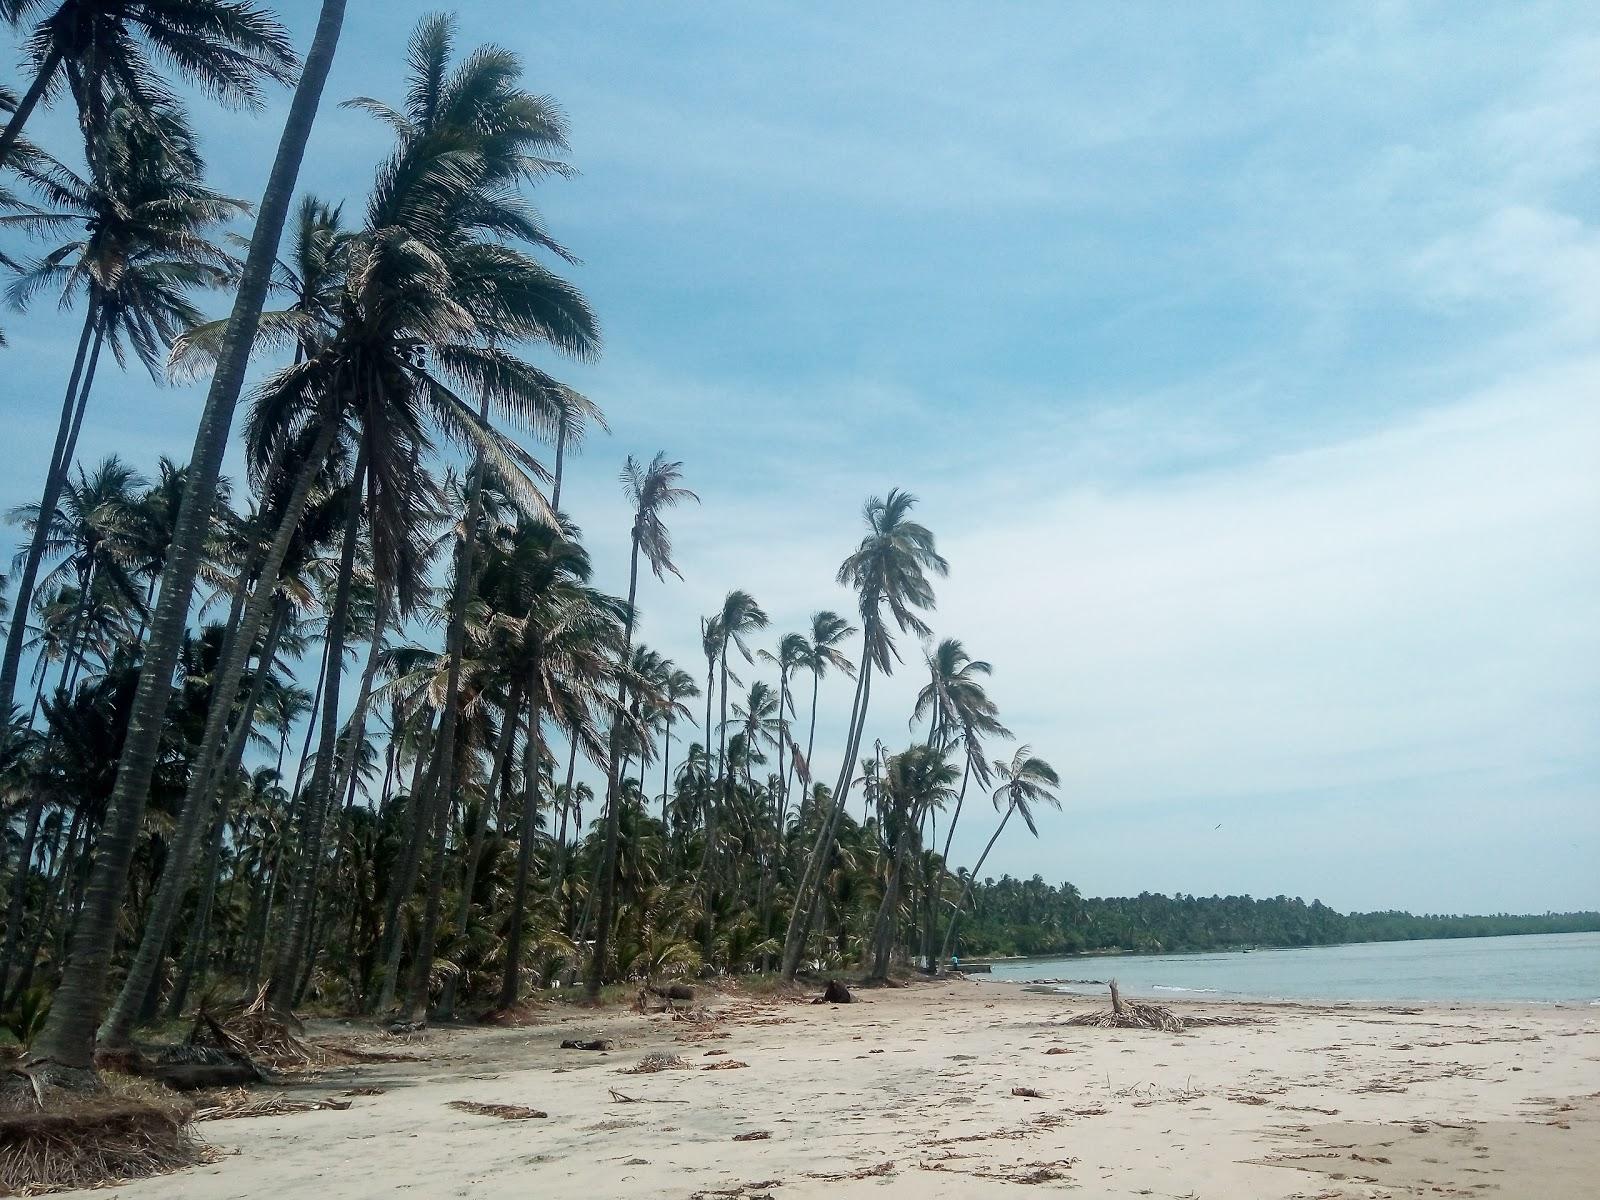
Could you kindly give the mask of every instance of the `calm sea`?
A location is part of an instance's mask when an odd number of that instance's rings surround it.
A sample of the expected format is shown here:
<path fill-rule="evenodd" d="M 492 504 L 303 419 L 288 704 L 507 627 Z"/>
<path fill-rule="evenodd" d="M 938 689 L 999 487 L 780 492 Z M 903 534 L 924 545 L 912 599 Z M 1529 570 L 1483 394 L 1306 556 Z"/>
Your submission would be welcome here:
<path fill-rule="evenodd" d="M 1059 990 L 1090 995 L 1105 995 L 1104 981 L 1114 976 L 1125 993 L 1150 998 L 1330 1000 L 1566 1002 L 1600 1005 L 1600 932 L 1359 944 L 1323 947 L 1175 955 L 1099 956 L 994 964 L 992 979 L 1013 981 L 1064 980 Z"/>

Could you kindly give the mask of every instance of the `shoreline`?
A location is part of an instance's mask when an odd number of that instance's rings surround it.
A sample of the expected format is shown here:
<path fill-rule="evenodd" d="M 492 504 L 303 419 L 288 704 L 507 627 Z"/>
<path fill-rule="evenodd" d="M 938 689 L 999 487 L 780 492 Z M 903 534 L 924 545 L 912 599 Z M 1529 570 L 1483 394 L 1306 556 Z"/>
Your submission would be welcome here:
<path fill-rule="evenodd" d="M 220 1155 L 212 1164 L 114 1189 L 124 1200 L 214 1200 L 269 1193 L 287 1200 L 343 1200 L 390 1195 L 502 1197 L 565 1193 L 644 1200 L 819 1200 L 840 1197 L 955 1197 L 1002 1195 L 1023 1186 L 1106 1196 L 1361 1200 L 1424 1194 L 1580 1200 L 1600 1172 L 1600 1009 L 1464 1003 L 1390 1005 L 1174 1001 L 1176 1013 L 1253 1018 L 1250 1023 L 1191 1028 L 1182 1033 L 1069 1026 L 1069 1018 L 1107 1007 L 1101 1000 L 951 979 L 857 992 L 859 1003 L 831 1006 L 740 989 L 698 995 L 693 1016 L 541 1006 L 518 1028 L 455 1026 L 395 1040 L 356 1022 L 313 1021 L 313 1038 L 355 1039 L 409 1059 L 327 1070 L 265 1094 L 347 1099 L 350 1109 L 210 1122 L 197 1127 Z M 520 1122 L 460 1111 L 451 1102 L 537 1107 L 549 1117 Z M 612 1038 L 611 1052 L 561 1050 L 563 1039 Z M 676 1056 L 673 1070 L 632 1073 L 652 1055 Z"/>

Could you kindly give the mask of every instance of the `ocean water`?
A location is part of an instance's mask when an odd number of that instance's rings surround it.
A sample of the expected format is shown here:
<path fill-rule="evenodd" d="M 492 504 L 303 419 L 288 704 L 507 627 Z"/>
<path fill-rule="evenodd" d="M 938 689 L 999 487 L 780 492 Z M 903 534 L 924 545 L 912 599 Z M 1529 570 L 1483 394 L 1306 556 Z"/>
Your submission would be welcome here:
<path fill-rule="evenodd" d="M 1329 1000 L 1362 1001 L 1483 1001 L 1600 1004 L 1600 932 L 1357 944 L 1321 947 L 1171 955 L 1093 956 L 994 964 L 992 979 L 1008 981 L 1061 980 L 1059 990 L 1084 995 L 1106 995 L 1104 981 L 1115 977 L 1123 993 L 1145 998 Z"/>

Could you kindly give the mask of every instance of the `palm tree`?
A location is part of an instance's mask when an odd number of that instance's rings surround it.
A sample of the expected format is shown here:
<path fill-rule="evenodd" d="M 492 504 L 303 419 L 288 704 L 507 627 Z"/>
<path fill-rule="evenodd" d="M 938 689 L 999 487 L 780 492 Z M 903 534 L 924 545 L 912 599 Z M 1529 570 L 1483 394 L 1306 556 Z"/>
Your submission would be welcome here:
<path fill-rule="evenodd" d="M 255 344 L 256 351 L 291 348 L 295 362 L 302 362 L 316 354 L 337 330 L 339 300 L 343 292 L 348 249 L 353 235 L 342 225 L 342 206 L 332 206 L 308 194 L 295 211 L 290 253 L 277 259 L 271 290 L 290 300 L 284 308 L 262 312 Z M 226 319 L 199 324 L 187 330 L 174 342 L 168 365 L 169 374 L 178 379 L 196 378 L 215 367 L 228 326 Z"/>
<path fill-rule="evenodd" d="M 949 748 L 960 742 L 965 762 L 960 786 L 936 873 L 941 877 L 947 866 L 953 838 L 962 810 L 969 780 L 976 779 L 980 787 L 989 787 L 992 777 L 984 752 L 984 739 L 990 737 L 1011 738 L 1010 732 L 999 720 L 997 707 L 988 696 L 981 679 L 993 673 L 989 662 L 972 659 L 959 639 L 946 639 L 925 656 L 930 678 L 916 699 L 911 723 L 929 717 L 928 744 Z M 931 972 L 937 967 L 932 957 L 935 882 L 931 876 L 926 879 L 925 947 L 926 969 Z"/>
<path fill-rule="evenodd" d="M 183 79 L 221 102 L 254 107 L 260 103 L 260 80 L 293 83 L 296 59 L 285 30 L 271 11 L 241 0 L 0 0 L 0 19 L 17 28 L 34 21 L 23 42 L 24 56 L 33 75 L 0 138 L 0 165 L 6 162 L 35 107 L 54 92 L 65 75 L 87 140 L 98 136 L 109 97 L 120 92 L 145 109 L 167 102 L 172 93 L 153 67 L 152 57 L 174 65 Z"/>
<path fill-rule="evenodd" d="M 94 1083 L 93 1049 L 127 879 L 156 764 L 168 698 L 200 563 L 209 540 L 222 460 L 294 188 L 343 25 L 346 0 L 323 0 L 316 32 L 297 85 L 240 276 L 230 325 L 197 431 L 186 489 L 150 630 L 114 788 L 86 896 L 68 958 L 44 1028 L 32 1044 L 30 1061 L 49 1066 L 57 1078 L 80 1085 Z"/>
<path fill-rule="evenodd" d="M 680 486 L 682 462 L 667 461 L 664 452 L 658 452 L 647 467 L 629 455 L 619 478 L 634 514 L 630 538 L 629 586 L 621 652 L 624 660 L 630 655 L 636 609 L 639 557 L 643 554 L 657 580 L 664 580 L 667 572 L 682 578 L 673 560 L 670 536 L 663 519 L 665 511 L 685 501 L 699 501 L 695 493 Z M 618 776 L 623 722 L 627 706 L 628 683 L 624 675 L 618 685 L 608 749 L 605 828 L 600 869 L 600 902 L 593 954 L 585 984 L 586 997 L 597 1000 L 606 969 L 616 892 L 616 861 L 619 826 Z"/>
<path fill-rule="evenodd" d="M 992 795 L 997 811 L 1003 810 L 1002 818 L 967 879 L 959 902 L 951 916 L 938 961 L 948 961 L 960 913 L 970 899 L 973 887 L 987 858 L 1013 814 L 1020 814 L 1030 833 L 1037 838 L 1038 833 L 1032 808 L 1041 804 L 1060 809 L 1060 801 L 1055 792 L 1060 783 L 1057 773 L 1049 763 L 1033 755 L 1029 746 L 1020 746 L 1010 761 L 994 760 L 993 769 L 1002 782 Z"/>
<path fill-rule="evenodd" d="M 895 488 L 885 498 L 869 497 L 862 514 L 869 531 L 855 551 L 840 566 L 837 581 L 856 590 L 863 624 L 863 648 L 843 761 L 834 794 L 832 814 L 821 826 L 796 892 L 784 947 L 783 972 L 785 980 L 794 979 L 820 893 L 821 872 L 844 810 L 870 698 L 870 681 L 874 667 L 888 676 L 899 656 L 882 612 L 886 607 L 898 630 L 926 637 L 930 630 L 916 613 L 934 608 L 934 593 L 928 574 L 947 575 L 949 566 L 936 550 L 932 532 L 908 518 L 917 498 Z"/>
<path fill-rule="evenodd" d="M 920 841 L 918 833 L 927 813 L 955 796 L 956 771 L 940 748 L 924 745 L 914 746 L 886 760 L 880 791 L 886 803 L 886 819 L 882 824 L 886 849 L 892 840 L 893 858 L 870 943 L 873 956 L 870 979 L 887 980 L 898 912 L 898 899 L 905 863 L 912 846 Z"/>
<path fill-rule="evenodd" d="M 142 611 L 143 602 L 133 576 L 132 530 L 136 522 L 140 490 L 147 485 L 143 477 L 114 455 L 103 460 L 90 475 L 79 469 L 77 482 L 68 479 L 55 509 L 46 516 L 38 506 L 28 505 L 13 511 L 10 519 L 21 524 L 41 550 L 41 559 L 62 556 L 62 561 L 42 579 L 42 589 L 58 591 L 69 578 L 75 603 L 60 650 L 62 661 L 59 686 L 70 687 L 78 665 L 86 655 L 93 625 L 90 617 L 102 595 L 109 599 L 112 612 Z"/>
<path fill-rule="evenodd" d="M 792 717 L 795 713 L 790 680 L 794 671 L 803 667 L 809 652 L 809 645 L 802 634 L 790 633 L 780 638 L 776 655 L 764 650 L 758 652 L 760 658 L 777 666 L 779 671 L 779 692 L 777 704 L 779 723 L 776 740 L 778 755 L 778 769 L 777 773 L 780 817 L 787 812 L 788 774 L 785 764 L 785 753 L 793 738 L 785 714 Z"/>
<path fill-rule="evenodd" d="M 720 696 L 719 747 L 717 764 L 718 798 L 707 809 L 703 873 L 708 892 L 715 892 L 718 806 L 725 810 L 731 808 L 731 774 L 727 769 L 728 690 L 729 681 L 728 652 L 730 644 L 737 648 L 747 663 L 754 660 L 746 640 L 749 635 L 766 627 L 770 619 L 751 594 L 736 588 L 727 594 L 714 622 L 718 636 L 718 661 Z M 708 920 L 707 946 L 712 938 Z"/>
<path fill-rule="evenodd" d="M 47 512 L 54 507 L 69 472 L 103 347 L 108 342 L 119 364 L 132 352 L 157 379 L 170 342 L 201 317 L 188 295 L 193 288 L 220 285 L 232 277 L 234 260 L 208 236 L 247 207 L 213 191 L 202 183 L 203 163 L 181 118 L 167 106 L 141 113 L 120 101 L 109 110 L 98 153 L 84 178 L 58 164 L 26 175 L 48 206 L 0 217 L 0 225 L 19 227 L 37 235 L 73 234 L 33 263 L 21 264 L 6 294 L 20 308 L 46 287 L 58 290 L 62 307 L 84 298 L 85 313 L 39 506 Z M 18 630 L 12 629 L 0 668 L 0 703 L 13 699 L 21 652 Z M 18 587 L 18 609 L 30 604 L 43 550 L 35 537 L 22 564 Z"/>
<path fill-rule="evenodd" d="M 671 665 L 662 682 L 659 715 L 663 725 L 663 762 L 662 769 L 663 787 L 661 795 L 663 828 L 668 828 L 668 802 L 670 790 L 671 741 L 673 728 L 679 719 L 691 719 L 692 713 L 682 701 L 698 696 L 700 691 L 693 677 L 680 668 Z"/>
<path fill-rule="evenodd" d="M 802 664 L 812 677 L 813 685 L 808 737 L 805 759 L 808 777 L 812 770 L 820 681 L 830 668 L 838 670 L 853 680 L 856 674 L 854 666 L 839 647 L 846 640 L 857 632 L 856 628 L 831 610 L 823 610 L 812 613 L 810 630 Z"/>

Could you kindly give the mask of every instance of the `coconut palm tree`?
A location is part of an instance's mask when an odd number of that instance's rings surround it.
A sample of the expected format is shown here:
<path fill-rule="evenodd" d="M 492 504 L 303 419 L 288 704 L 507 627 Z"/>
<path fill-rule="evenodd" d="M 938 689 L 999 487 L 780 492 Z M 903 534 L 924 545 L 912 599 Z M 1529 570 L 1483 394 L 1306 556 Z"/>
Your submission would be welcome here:
<path fill-rule="evenodd" d="M 657 714 L 662 724 L 663 738 L 662 769 L 663 786 L 661 796 L 663 829 L 669 829 L 668 810 L 670 779 L 672 731 L 679 720 L 690 719 L 693 715 L 683 701 L 697 697 L 700 691 L 693 677 L 680 668 L 670 664 L 661 684 L 661 703 Z"/>
<path fill-rule="evenodd" d="M 776 655 L 763 649 L 757 653 L 760 658 L 777 666 L 779 671 L 779 691 L 777 705 L 779 724 L 777 735 L 779 808 L 780 819 L 787 811 L 788 781 L 789 773 L 785 765 L 785 752 L 794 741 L 785 715 L 795 715 L 791 684 L 792 673 L 804 666 L 810 648 L 804 636 L 792 632 L 780 638 Z"/>
<path fill-rule="evenodd" d="M 625 660 L 631 652 L 636 606 L 639 560 L 642 553 L 656 579 L 664 580 L 667 572 L 682 578 L 673 560 L 670 536 L 664 518 L 666 511 L 681 503 L 700 499 L 695 493 L 681 486 L 682 462 L 669 461 L 663 452 L 658 452 L 647 466 L 629 455 L 619 478 L 634 514 L 630 537 L 629 587 L 621 651 Z M 617 844 L 619 833 L 618 787 L 622 729 L 627 707 L 628 682 L 625 676 L 619 681 L 608 747 L 605 827 L 600 870 L 600 901 L 594 949 L 585 984 L 586 997 L 596 1000 L 606 970 L 615 902 Z"/>
<path fill-rule="evenodd" d="M 870 497 L 862 512 L 869 532 L 838 570 L 837 581 L 856 590 L 862 620 L 863 646 L 842 768 L 833 794 L 833 811 L 821 827 L 796 891 L 784 948 L 783 975 L 791 981 L 797 970 L 820 892 L 821 871 L 846 804 L 870 698 L 870 682 L 874 668 L 888 676 L 899 657 L 884 611 L 899 630 L 925 637 L 931 631 L 917 614 L 934 608 L 934 594 L 929 575 L 947 575 L 948 563 L 936 552 L 934 534 L 908 516 L 917 498 L 894 488 L 884 498 Z"/>
<path fill-rule="evenodd" d="M 946 759 L 944 749 L 921 744 L 889 758 L 885 763 L 880 788 L 885 807 L 885 820 L 881 823 L 887 845 L 893 848 L 892 863 L 874 926 L 871 942 L 872 964 L 869 978 L 887 980 L 898 912 L 900 887 L 908 855 L 920 840 L 919 832 L 926 814 L 955 796 L 956 769 Z"/>
<path fill-rule="evenodd" d="M 974 885 L 987 858 L 1013 814 L 1020 814 L 1030 833 L 1037 839 L 1038 833 L 1033 810 L 1038 804 L 1060 809 L 1060 801 L 1054 790 L 1060 786 L 1058 774 L 1048 762 L 1032 754 L 1031 747 L 1025 745 L 1018 748 L 1010 761 L 994 760 L 993 771 L 1002 781 L 992 794 L 996 810 L 1002 812 L 1001 820 L 967 878 L 960 900 L 952 915 L 939 956 L 939 961 L 947 961 L 961 912 L 970 899 Z"/>
<path fill-rule="evenodd" d="M 222 460 L 292 195 L 343 25 L 346 0 L 323 0 L 316 32 L 297 85 L 242 268 L 229 329 L 196 434 L 186 490 L 150 630 L 107 817 L 70 953 L 45 1026 L 31 1047 L 31 1059 L 65 1083 L 94 1084 L 93 1049 L 127 879 L 158 756 L 165 713 L 198 570 L 209 539 Z"/>
<path fill-rule="evenodd" d="M 45 205 L 0 217 L 0 224 L 43 236 L 71 235 L 34 261 L 17 265 L 18 274 L 6 290 L 10 303 L 23 308 L 44 289 L 57 291 L 63 308 L 83 299 L 85 313 L 39 507 L 52 510 L 68 475 L 103 348 L 107 343 L 120 364 L 132 353 L 157 379 L 170 342 L 201 317 L 189 296 L 194 289 L 227 283 L 237 264 L 210 236 L 247 207 L 204 186 L 204 166 L 184 121 L 168 106 L 141 113 L 121 100 L 108 113 L 98 153 L 85 176 L 56 163 L 25 175 Z M 21 653 L 19 631 L 12 629 L 0 667 L 0 703 L 13 699 Z M 25 611 L 32 598 L 43 550 L 35 537 L 20 567 L 17 607 Z"/>
<path fill-rule="evenodd" d="M 277 258 L 271 290 L 290 301 L 285 307 L 261 312 L 254 350 L 258 351 L 291 349 L 295 362 L 302 362 L 316 354 L 337 330 L 338 304 L 344 288 L 347 252 L 353 233 L 343 227 L 342 205 L 330 205 L 309 194 L 303 197 L 294 215 L 291 247 L 288 255 Z M 228 326 L 226 319 L 196 325 L 175 339 L 168 364 L 169 375 L 182 380 L 197 378 L 215 367 Z"/>
<path fill-rule="evenodd" d="M 254 107 L 260 104 L 262 79 L 292 84 L 297 62 L 286 32 L 271 10 L 244 0 L 0 0 L 0 18 L 15 28 L 29 27 L 23 39 L 24 60 L 33 75 L 0 136 L 0 164 L 6 163 L 36 105 L 52 96 L 65 76 L 87 140 L 98 137 L 110 96 L 121 93 L 146 110 L 170 101 L 172 88 L 157 72 L 154 59 L 175 66 L 181 79 L 223 103 Z"/>
<path fill-rule="evenodd" d="M 820 681 L 830 669 L 836 669 L 853 680 L 856 674 L 854 665 L 839 647 L 857 632 L 856 628 L 833 611 L 822 610 L 812 613 L 810 631 L 806 638 L 806 647 L 800 664 L 811 674 L 813 686 L 807 746 L 805 756 L 807 775 L 812 771 Z"/>

